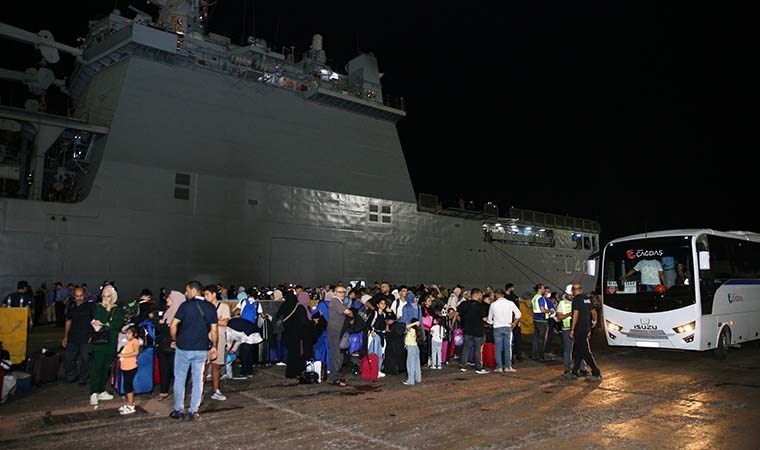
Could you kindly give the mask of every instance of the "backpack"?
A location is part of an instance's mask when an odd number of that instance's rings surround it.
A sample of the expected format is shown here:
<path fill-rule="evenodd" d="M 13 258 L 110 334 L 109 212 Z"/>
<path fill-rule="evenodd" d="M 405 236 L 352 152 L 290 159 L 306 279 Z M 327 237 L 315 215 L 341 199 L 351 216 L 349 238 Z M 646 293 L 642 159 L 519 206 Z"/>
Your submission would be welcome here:
<path fill-rule="evenodd" d="M 299 377 L 299 383 L 302 384 L 318 384 L 319 382 L 319 374 L 315 372 L 307 372 L 309 371 L 302 373 Z"/>
<path fill-rule="evenodd" d="M 245 319 L 257 325 L 258 313 L 258 308 L 259 304 L 258 300 L 251 303 L 247 300 L 241 312 L 241 318 Z"/>
<path fill-rule="evenodd" d="M 139 337 L 143 339 L 143 348 L 150 348 L 156 346 L 156 333 L 154 323 L 150 320 L 146 320 L 137 325 L 140 331 L 140 335 Z"/>
<path fill-rule="evenodd" d="M 463 345 L 463 332 L 461 328 L 457 328 L 459 329 L 456 329 L 452 332 L 453 342 L 456 347 L 459 347 Z"/>

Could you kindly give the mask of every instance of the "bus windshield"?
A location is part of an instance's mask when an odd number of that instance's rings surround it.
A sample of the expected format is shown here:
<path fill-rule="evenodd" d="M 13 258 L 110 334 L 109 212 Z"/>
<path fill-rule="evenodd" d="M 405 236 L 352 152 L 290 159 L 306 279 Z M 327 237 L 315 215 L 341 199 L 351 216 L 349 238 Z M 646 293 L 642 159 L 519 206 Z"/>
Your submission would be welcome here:
<path fill-rule="evenodd" d="M 633 312 L 663 312 L 688 306 L 696 302 L 692 277 L 693 269 L 692 260 L 691 237 L 680 236 L 627 241 L 609 245 L 605 252 L 604 267 L 602 283 L 604 294 L 603 303 L 611 308 Z"/>

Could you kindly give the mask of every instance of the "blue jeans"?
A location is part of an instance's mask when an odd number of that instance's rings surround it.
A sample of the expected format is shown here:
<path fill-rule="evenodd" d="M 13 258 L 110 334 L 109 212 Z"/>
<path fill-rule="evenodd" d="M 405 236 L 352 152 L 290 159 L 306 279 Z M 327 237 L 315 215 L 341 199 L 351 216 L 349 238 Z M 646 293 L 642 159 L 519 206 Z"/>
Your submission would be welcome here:
<path fill-rule="evenodd" d="M 380 336 L 376 334 L 373 338 L 370 333 L 369 340 L 368 353 L 375 353 L 378 357 L 378 367 L 380 371 L 382 371 L 383 363 L 383 355 L 382 340 Z"/>
<path fill-rule="evenodd" d="M 512 329 L 509 325 L 508 327 L 499 327 L 493 329 L 494 336 L 496 368 L 498 369 L 507 368 L 511 368 L 511 341 Z"/>
<path fill-rule="evenodd" d="M 439 342 L 431 340 L 432 351 L 431 360 L 432 361 L 431 365 L 434 367 L 440 367 L 442 364 L 442 346 L 443 342 Z"/>
<path fill-rule="evenodd" d="M 563 345 L 564 367 L 565 372 L 571 371 L 572 365 L 572 356 L 574 340 L 570 336 L 570 329 L 566 330 L 562 330 Z M 582 362 L 581 365 L 580 370 L 585 370 L 585 362 Z"/>
<path fill-rule="evenodd" d="M 421 377 L 420 358 L 419 347 L 415 345 L 411 346 L 407 346 L 407 360 L 406 365 L 407 369 L 408 377 L 406 381 L 408 385 L 413 385 L 421 382 Z"/>
<path fill-rule="evenodd" d="M 467 368 L 468 356 L 472 350 L 474 353 L 475 366 L 476 370 L 482 370 L 482 348 L 485 340 L 485 336 L 475 336 L 464 334 L 464 339 L 460 361 L 460 368 Z"/>
<path fill-rule="evenodd" d="M 190 405 L 188 409 L 188 414 L 193 414 L 197 412 L 201 402 L 203 386 L 203 369 L 208 356 L 208 352 L 204 350 L 186 350 L 176 349 L 175 353 L 174 376 L 174 411 L 184 411 L 185 384 L 187 379 L 188 370 L 191 370 L 192 389 Z"/>

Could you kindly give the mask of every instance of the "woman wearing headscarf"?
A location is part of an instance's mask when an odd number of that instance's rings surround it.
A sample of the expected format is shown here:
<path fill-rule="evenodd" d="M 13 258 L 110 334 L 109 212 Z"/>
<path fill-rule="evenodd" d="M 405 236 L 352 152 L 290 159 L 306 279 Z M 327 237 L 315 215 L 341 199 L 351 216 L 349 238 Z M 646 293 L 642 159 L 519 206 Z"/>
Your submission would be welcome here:
<path fill-rule="evenodd" d="M 90 344 L 93 351 L 93 361 L 91 377 L 91 386 L 90 404 L 96 406 L 100 400 L 110 400 L 114 397 L 105 390 L 106 381 L 110 373 L 112 363 L 116 354 L 118 336 L 124 321 L 122 308 L 117 305 L 118 295 L 113 286 L 108 285 L 103 288 L 102 295 L 102 302 L 94 307 L 92 323 L 95 331 L 109 332 L 104 342 Z"/>
<path fill-rule="evenodd" d="M 284 298 L 284 302 L 279 309 L 277 315 L 277 319 L 282 318 L 284 325 L 284 331 L 282 335 L 287 352 L 286 369 L 285 376 L 290 379 L 297 378 L 305 369 L 305 362 L 302 351 L 303 343 L 306 333 L 306 326 L 309 321 L 306 310 L 292 291 L 286 291 Z"/>
<path fill-rule="evenodd" d="M 160 381 L 160 392 L 158 400 L 165 400 L 169 395 L 169 388 L 172 384 L 172 380 L 174 369 L 174 364 L 175 350 L 172 345 L 172 341 L 170 333 L 170 325 L 179 307 L 186 299 L 184 295 L 177 291 L 171 291 L 165 298 L 166 310 L 160 316 L 156 329 L 157 333 L 157 339 Z"/>
<path fill-rule="evenodd" d="M 309 322 L 304 327 L 303 343 L 302 352 L 302 356 L 305 361 L 309 360 L 313 354 L 313 338 L 314 332 L 313 323 L 311 322 L 312 318 L 309 301 L 310 301 L 309 293 L 304 290 L 301 285 L 296 286 L 297 298 L 299 304 L 302 305 L 306 313 L 306 316 Z"/>

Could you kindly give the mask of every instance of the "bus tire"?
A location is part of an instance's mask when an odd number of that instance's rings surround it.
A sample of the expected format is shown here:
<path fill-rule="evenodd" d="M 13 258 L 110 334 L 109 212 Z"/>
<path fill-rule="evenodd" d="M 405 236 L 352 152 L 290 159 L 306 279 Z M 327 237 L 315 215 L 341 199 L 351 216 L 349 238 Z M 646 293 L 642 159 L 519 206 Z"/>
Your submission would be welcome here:
<path fill-rule="evenodd" d="M 727 358 L 728 348 L 729 344 L 730 346 L 731 334 L 729 329 L 727 326 L 722 328 L 719 336 L 716 349 L 714 351 L 715 357 L 719 360 L 724 360 Z"/>

